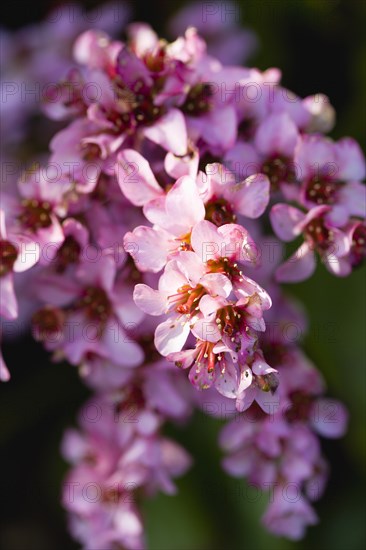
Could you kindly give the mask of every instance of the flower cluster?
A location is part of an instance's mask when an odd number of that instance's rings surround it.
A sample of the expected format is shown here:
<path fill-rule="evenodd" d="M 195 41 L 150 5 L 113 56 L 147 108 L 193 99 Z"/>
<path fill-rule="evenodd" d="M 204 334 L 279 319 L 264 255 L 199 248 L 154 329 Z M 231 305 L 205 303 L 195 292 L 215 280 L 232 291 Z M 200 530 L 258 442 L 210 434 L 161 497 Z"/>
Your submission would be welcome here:
<path fill-rule="evenodd" d="M 74 537 L 82 543 L 84 548 L 129 548 L 139 550 L 145 546 L 142 522 L 138 508 L 138 504 L 144 494 L 153 495 L 159 490 L 172 495 L 177 491 L 172 478 L 183 474 L 191 462 L 188 453 L 173 441 L 163 436 L 161 430 L 164 419 L 182 419 L 190 412 L 181 387 L 174 383 L 175 373 L 164 364 L 149 365 L 143 384 L 134 376 L 124 381 L 123 388 L 112 396 L 98 397 L 85 404 L 80 415 L 80 431 L 67 430 L 62 445 L 63 456 L 73 465 L 63 486 L 63 504 L 70 512 L 70 530 Z M 162 387 L 169 392 L 171 399 L 163 400 L 161 391 Z"/>
<path fill-rule="evenodd" d="M 64 121 L 64 127 L 52 137 L 48 163 L 31 166 L 20 178 L 17 186 L 6 187 L 0 221 L 0 314 L 10 322 L 27 309 L 35 339 L 41 342 L 55 361 L 63 360 L 78 368 L 80 375 L 96 395 L 81 413 L 81 432 L 68 431 L 62 451 L 73 466 L 64 486 L 63 503 L 70 515 L 70 531 L 87 549 L 100 547 L 138 549 L 144 546 L 143 530 L 137 504 L 145 493 L 175 492 L 171 478 L 184 472 L 191 462 L 184 450 L 161 434 L 165 421 L 185 421 L 193 406 L 208 396 L 234 405 L 235 420 L 222 430 L 221 444 L 228 454 L 223 467 L 234 476 L 245 476 L 261 489 L 274 487 L 273 499 L 264 517 L 264 525 L 273 533 L 298 539 L 317 518 L 307 499 L 321 495 L 326 468 L 315 433 L 336 438 L 345 432 L 347 414 L 342 406 L 326 400 L 320 374 L 296 345 L 271 330 L 277 323 L 306 322 L 285 298 L 279 283 L 301 281 L 314 273 L 317 255 L 333 274 L 344 277 L 361 264 L 366 254 L 365 199 L 365 161 L 358 144 L 349 138 L 334 142 L 323 135 L 333 127 L 334 111 L 325 95 L 300 99 L 281 85 L 279 69 L 264 71 L 225 64 L 207 51 L 206 44 L 193 26 L 171 44 L 159 38 L 147 24 L 135 23 L 128 27 L 126 42 L 115 40 L 101 30 L 87 30 L 78 37 L 73 48 L 75 67 L 44 96 L 44 110 L 51 119 Z M 303 241 L 296 253 L 283 263 L 283 243 L 302 236 Z M 13 288 L 25 281 L 28 294 L 25 307 Z M 290 482 L 298 489 L 299 499 L 285 499 L 283 490 Z M 10 376 L 2 359 L 0 378 L 6 381 Z M 336 412 L 326 416 L 332 403 Z M 275 236 L 267 233 L 272 224 Z"/>
<path fill-rule="evenodd" d="M 274 534 L 296 540 L 302 538 L 307 526 L 317 523 L 318 518 L 310 502 L 319 499 L 323 493 L 328 475 L 328 464 L 322 455 L 317 435 L 329 438 L 337 438 L 344 434 L 347 422 L 347 412 L 340 402 L 324 397 L 325 385 L 320 374 L 298 345 L 283 337 L 280 329 L 263 336 L 263 347 L 270 363 L 277 368 L 280 383 L 275 395 L 264 400 L 267 410 L 266 415 L 262 408 L 252 406 L 242 415 L 235 415 L 222 430 L 219 443 L 227 455 L 223 462 L 224 469 L 235 477 L 246 477 L 251 485 L 259 491 L 268 492 L 268 505 L 262 520 L 265 527 Z M 282 300 L 277 302 L 276 315 L 279 327 L 291 319 L 295 326 L 304 326 L 304 320 L 291 302 Z M 254 399 L 251 394 L 246 400 Z"/>

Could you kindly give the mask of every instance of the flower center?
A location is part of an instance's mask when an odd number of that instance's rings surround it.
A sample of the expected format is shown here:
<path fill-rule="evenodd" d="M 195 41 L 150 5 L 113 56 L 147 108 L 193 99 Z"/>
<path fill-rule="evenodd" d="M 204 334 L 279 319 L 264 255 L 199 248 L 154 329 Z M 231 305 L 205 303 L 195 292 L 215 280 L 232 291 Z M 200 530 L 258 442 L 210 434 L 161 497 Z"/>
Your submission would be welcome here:
<path fill-rule="evenodd" d="M 0 278 L 6 275 L 12 271 L 13 267 L 18 255 L 18 251 L 16 247 L 9 241 L 5 240 L 0 240 Z"/>
<path fill-rule="evenodd" d="M 57 271 L 63 273 L 69 264 L 77 263 L 80 255 L 81 249 L 80 245 L 73 236 L 69 235 L 65 239 L 62 245 L 59 249 L 57 253 Z"/>
<path fill-rule="evenodd" d="M 215 344 L 211 342 L 198 341 L 198 346 L 199 351 L 195 363 L 198 368 L 203 364 L 207 370 L 208 373 L 212 373 L 214 370 L 216 360 L 216 356 L 213 351 Z"/>
<path fill-rule="evenodd" d="M 23 210 L 19 216 L 20 222 L 27 228 L 35 232 L 35 231 L 49 227 L 52 223 L 51 215 L 52 213 L 52 208 L 50 202 L 34 199 L 24 199 L 22 203 Z"/>
<path fill-rule="evenodd" d="M 144 124 L 150 124 L 154 122 L 163 115 L 165 109 L 161 106 L 154 105 L 152 96 L 150 91 L 149 93 L 144 94 L 140 93 L 135 96 L 135 101 L 133 105 L 133 114 L 136 121 L 137 126 Z"/>
<path fill-rule="evenodd" d="M 269 179 L 271 183 L 273 190 L 278 190 L 280 182 L 284 182 L 293 183 L 296 181 L 296 173 L 294 167 L 290 165 L 290 160 L 284 157 L 280 156 L 276 156 L 265 161 L 262 166 L 262 171 Z"/>
<path fill-rule="evenodd" d="M 150 71 L 159 73 L 165 69 L 166 63 L 166 50 L 165 45 L 161 45 L 157 50 L 153 52 L 149 52 L 145 55 L 144 60 L 146 66 Z"/>
<path fill-rule="evenodd" d="M 45 341 L 49 338 L 61 332 L 64 324 L 64 313 L 60 309 L 49 306 L 46 306 L 35 313 L 32 318 L 32 324 L 33 330 L 35 337 L 38 341 Z"/>
<path fill-rule="evenodd" d="M 216 198 L 214 197 L 206 203 L 206 212 L 205 219 L 210 221 L 219 227 L 220 226 L 229 223 L 236 223 L 236 217 L 230 204 L 223 198 Z"/>
<path fill-rule="evenodd" d="M 308 183 L 306 188 L 305 195 L 306 199 L 319 205 L 324 204 L 333 204 L 335 201 L 335 196 L 336 192 L 339 188 L 340 184 L 339 182 L 329 181 L 323 179 L 318 176 L 314 176 Z"/>
<path fill-rule="evenodd" d="M 181 251 L 190 251 L 192 250 L 191 241 L 191 232 L 190 232 L 185 235 L 182 236 L 177 239 L 176 240 L 180 242 L 179 249 Z"/>
<path fill-rule="evenodd" d="M 123 132 L 133 127 L 133 118 L 130 112 L 122 113 L 115 110 L 111 110 L 107 112 L 106 111 L 105 115 L 108 121 L 112 123 L 114 127 L 114 131 L 117 133 Z"/>
<path fill-rule="evenodd" d="M 241 314 L 235 306 L 230 305 L 218 310 L 216 316 L 216 322 L 219 330 L 225 334 L 230 337 L 234 335 L 239 332 L 242 333 L 245 328 L 245 324 L 243 315 Z"/>
<path fill-rule="evenodd" d="M 124 495 L 124 491 L 123 488 L 118 485 L 114 486 L 116 487 L 110 487 L 103 489 L 101 496 L 101 499 L 103 503 L 108 504 L 115 504 L 119 503 L 121 499 Z"/>
<path fill-rule="evenodd" d="M 123 419 L 127 416 L 127 413 L 133 414 L 137 410 L 143 409 L 145 407 L 146 403 L 142 388 L 135 383 L 133 383 L 126 391 L 123 396 L 123 400 L 117 403 L 115 408 L 115 412 L 118 417 L 120 413 Z"/>
<path fill-rule="evenodd" d="M 328 249 L 330 245 L 333 241 L 333 233 L 330 229 L 326 228 L 324 224 L 324 220 L 320 218 L 314 218 L 305 228 L 305 232 L 309 241 L 320 251 L 324 251 Z"/>
<path fill-rule="evenodd" d="M 252 138 L 254 134 L 255 130 L 255 120 L 251 118 L 245 118 L 239 123 L 238 128 L 238 136 L 244 139 L 244 140 L 248 140 Z"/>
<path fill-rule="evenodd" d="M 211 273 L 223 273 L 232 281 L 242 282 L 242 272 L 239 268 L 237 263 L 234 263 L 226 257 L 222 258 L 215 260 L 212 259 L 207 261 L 207 265 Z"/>
<path fill-rule="evenodd" d="M 88 318 L 95 321 L 99 321 L 103 322 L 107 320 L 111 313 L 112 307 L 108 297 L 105 291 L 98 287 L 89 287 L 85 289 L 85 290 L 83 295 L 77 304 L 77 307 L 84 310 Z"/>
<path fill-rule="evenodd" d="M 360 223 L 355 230 L 353 234 L 351 249 L 351 260 L 354 267 L 358 266 L 362 264 L 366 257 L 366 226 Z"/>
<path fill-rule="evenodd" d="M 99 159 L 101 155 L 101 150 L 98 144 L 94 143 L 86 143 L 82 145 L 83 154 L 82 155 L 83 159 L 88 162 Z"/>
<path fill-rule="evenodd" d="M 192 87 L 188 93 L 185 101 L 181 108 L 183 112 L 189 115 L 197 117 L 208 112 L 211 108 L 211 104 L 210 99 L 213 95 L 213 91 L 212 86 L 206 83 L 198 83 Z"/>
<path fill-rule="evenodd" d="M 198 284 L 195 288 L 190 287 L 188 284 L 184 285 L 178 289 L 176 294 L 169 296 L 169 302 L 174 309 L 177 313 L 189 315 L 193 314 L 198 308 L 198 303 L 202 296 L 206 294 L 206 291 L 204 287 Z"/>

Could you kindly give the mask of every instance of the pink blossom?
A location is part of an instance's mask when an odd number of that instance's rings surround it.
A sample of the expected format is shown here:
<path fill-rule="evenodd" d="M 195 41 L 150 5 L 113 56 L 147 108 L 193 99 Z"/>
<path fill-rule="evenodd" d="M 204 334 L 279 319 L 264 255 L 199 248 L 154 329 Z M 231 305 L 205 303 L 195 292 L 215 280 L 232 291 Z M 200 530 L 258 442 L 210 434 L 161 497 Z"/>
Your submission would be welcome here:
<path fill-rule="evenodd" d="M 285 241 L 291 241 L 301 234 L 305 237 L 304 242 L 294 254 L 283 264 L 277 269 L 276 276 L 278 281 L 287 282 L 295 282 L 307 279 L 315 272 L 316 264 L 315 250 L 319 254 L 322 261 L 330 272 L 338 276 L 345 276 L 349 274 L 351 268 L 345 258 L 350 249 L 350 244 L 346 234 L 336 227 L 332 226 L 327 217 L 330 207 L 324 205 L 312 208 L 307 214 L 295 207 L 284 204 L 277 204 L 272 209 L 270 215 L 272 226 L 278 237 Z"/>
<path fill-rule="evenodd" d="M 18 314 L 18 306 L 13 283 L 13 273 L 22 272 L 32 267 L 38 262 L 40 255 L 40 250 L 36 243 L 29 237 L 25 234 L 18 234 L 11 231 L 7 233 L 5 222 L 5 214 L 3 210 L 0 210 L 0 256 L 1 260 L 0 269 L 0 315 L 8 319 L 15 319 Z"/>
<path fill-rule="evenodd" d="M 159 352 L 164 356 L 180 350 L 185 343 L 191 330 L 199 315 L 197 308 L 201 297 L 208 293 L 214 297 L 221 296 L 228 297 L 232 288 L 230 281 L 226 276 L 220 273 L 206 273 L 205 268 L 197 255 L 192 252 L 181 252 L 177 254 L 177 259 L 169 261 L 159 281 L 159 290 L 154 290 L 146 285 L 136 285 L 134 292 L 134 299 L 136 303 L 142 310 L 151 315 L 161 315 L 165 313 L 169 315 L 168 319 L 159 324 L 155 332 L 155 344 Z"/>
<path fill-rule="evenodd" d="M 278 536 L 285 536 L 295 541 L 300 539 L 304 536 L 305 528 L 309 525 L 314 525 L 318 521 L 316 513 L 307 501 L 301 494 L 299 498 L 293 496 L 289 499 L 284 496 L 284 489 L 280 487 L 275 489 L 274 494 L 274 500 L 269 506 L 263 517 L 263 523 L 266 528 Z"/>

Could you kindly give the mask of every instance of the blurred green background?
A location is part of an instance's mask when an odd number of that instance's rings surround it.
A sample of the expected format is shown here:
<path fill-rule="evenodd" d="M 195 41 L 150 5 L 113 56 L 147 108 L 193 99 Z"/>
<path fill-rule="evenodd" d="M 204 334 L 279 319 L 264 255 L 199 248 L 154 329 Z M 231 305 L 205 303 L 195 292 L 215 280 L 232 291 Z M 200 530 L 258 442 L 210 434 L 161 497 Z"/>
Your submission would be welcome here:
<path fill-rule="evenodd" d="M 216 444 L 220 423 L 197 414 L 188 428 L 168 429 L 195 456 L 195 464 L 190 473 L 178 481 L 179 497 L 159 496 L 145 504 L 144 513 L 150 550 L 240 550 L 304 550 L 309 548 L 339 550 L 360 550 L 365 547 L 365 317 L 366 306 L 365 267 L 345 280 L 333 278 L 320 266 L 316 275 L 312 280 L 286 289 L 305 303 L 309 313 L 310 329 L 305 348 L 327 380 L 330 395 L 345 402 L 350 411 L 349 433 L 342 441 L 324 441 L 324 451 L 332 466 L 330 481 L 325 495 L 316 507 L 321 519 L 319 526 L 311 528 L 303 542 L 293 543 L 267 535 L 260 525 L 259 519 L 267 501 L 264 496 L 257 501 L 243 481 L 229 478 L 220 469 L 221 454 Z M 59 443 L 65 426 L 73 424 L 77 410 L 88 394 L 72 367 L 49 364 L 46 354 L 26 336 L 23 341 L 6 345 L 4 354 L 12 372 L 12 381 L 0 388 L 1 447 L 2 547 L 6 550 L 69 550 L 79 547 L 69 537 L 65 528 L 65 515 L 59 504 L 60 484 L 67 467 L 59 455 Z M 318 92 L 326 93 L 337 110 L 338 120 L 332 136 L 352 135 L 363 144 L 365 135 L 365 70 L 366 46 L 364 37 L 365 3 L 361 0 L 252 0 L 240 2 L 243 24 L 256 32 L 260 42 L 257 53 L 249 64 L 264 69 L 275 65 L 283 70 L 283 84 L 302 96 Z M 137 19 L 148 21 L 161 33 L 167 20 L 184 2 L 161 0 L 150 4 L 138 1 L 132 4 Z M 49 2 L 36 2 L 32 13 L 19 14 L 20 2 L 12 2 L 4 23 L 15 27 L 41 16 L 51 7 Z"/>

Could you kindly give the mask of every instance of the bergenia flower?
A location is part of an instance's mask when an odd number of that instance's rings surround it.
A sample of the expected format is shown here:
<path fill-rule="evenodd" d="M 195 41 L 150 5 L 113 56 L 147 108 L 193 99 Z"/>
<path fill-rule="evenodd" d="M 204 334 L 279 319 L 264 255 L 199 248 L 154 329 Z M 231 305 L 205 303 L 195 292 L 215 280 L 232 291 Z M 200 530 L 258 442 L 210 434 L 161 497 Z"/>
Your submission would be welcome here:
<path fill-rule="evenodd" d="M 350 265 L 345 259 L 350 249 L 350 243 L 346 233 L 331 224 L 328 218 L 330 207 L 326 206 L 318 206 L 313 208 L 306 214 L 298 208 L 284 204 L 277 204 L 272 208 L 270 216 L 273 228 L 278 237 L 284 241 L 291 241 L 301 234 L 305 237 L 304 241 L 297 251 L 283 264 L 277 269 L 276 276 L 278 281 L 287 282 L 296 282 L 304 280 L 312 275 L 316 267 L 316 251 L 319 255 L 322 261 L 330 272 L 338 276 L 347 276 L 351 270 Z"/>
<path fill-rule="evenodd" d="M 137 502 L 159 491 L 172 495 L 178 491 L 173 479 L 186 471 L 192 460 L 182 447 L 162 434 L 167 422 L 185 422 L 208 396 L 210 405 L 235 416 L 220 433 L 224 470 L 262 489 L 275 488 L 262 524 L 273 534 L 297 540 L 318 520 L 311 503 L 322 495 L 329 469 L 321 451 L 319 436 L 339 438 L 347 431 L 348 413 L 343 405 L 327 396 L 324 379 L 301 349 L 301 337 L 308 323 L 304 311 L 287 298 L 278 282 L 301 282 L 314 273 L 318 256 L 332 274 L 346 276 L 366 258 L 364 157 L 357 143 L 348 137 L 335 142 L 320 134 L 330 130 L 336 117 L 327 97 L 319 95 L 301 99 L 280 84 L 281 72 L 274 67 L 264 71 L 233 65 L 248 37 L 233 20 L 222 26 L 217 14 L 200 28 L 209 36 L 209 48 L 190 21 L 185 33 L 169 44 L 144 22 L 127 26 L 125 42 L 112 38 L 103 29 L 118 30 L 106 15 L 100 18 L 100 31 L 84 23 L 68 26 L 64 17 L 54 31 L 46 24 L 26 32 L 11 50 L 8 35 L 2 32 L 7 53 L 6 73 L 18 84 L 24 55 L 31 82 L 61 81 L 44 92 L 44 111 L 55 121 L 65 121 L 50 141 L 48 163 L 43 154 L 33 157 L 34 138 L 27 133 L 27 117 L 35 110 L 11 97 L 6 106 L 4 159 L 13 161 L 12 143 L 28 140 L 19 157 L 34 162 L 21 178 L 13 172 L 6 184 L 0 216 L 0 313 L 7 323 L 31 324 L 33 337 L 52 353 L 52 360 L 76 365 L 81 378 L 94 393 L 79 418 L 80 430 L 67 430 L 61 452 L 72 465 L 64 483 L 62 501 L 68 513 L 71 534 L 87 549 L 114 548 L 137 550 L 146 547 L 142 518 Z M 299 249 L 282 265 L 283 243 L 300 238 Z M 65 61 L 65 52 L 78 32 L 73 49 L 74 62 Z M 10 375 L 0 354 L 0 380 L 7 381 Z M 288 486 L 297 486 L 297 499 L 283 498 Z M 85 486 L 97 490 L 97 499 L 85 498 Z M 183 17 L 197 19 L 197 7 L 190 7 Z M 99 416 L 96 422 L 87 417 L 91 406 Z M 296 339 L 289 338 L 287 326 L 296 327 Z M 36 265 L 33 274 L 15 275 Z"/>

